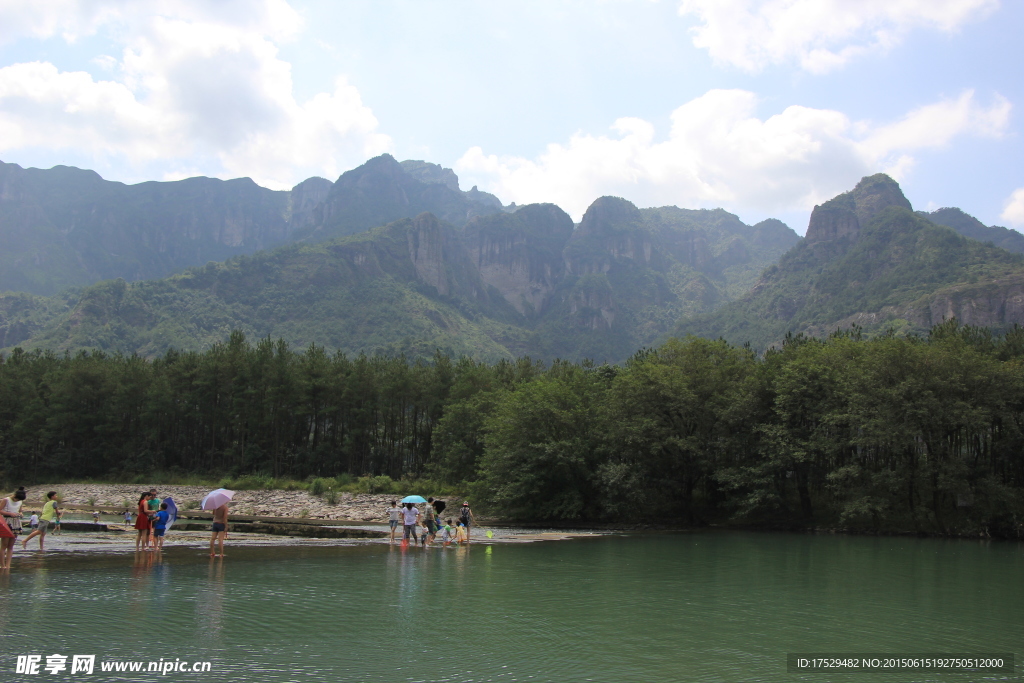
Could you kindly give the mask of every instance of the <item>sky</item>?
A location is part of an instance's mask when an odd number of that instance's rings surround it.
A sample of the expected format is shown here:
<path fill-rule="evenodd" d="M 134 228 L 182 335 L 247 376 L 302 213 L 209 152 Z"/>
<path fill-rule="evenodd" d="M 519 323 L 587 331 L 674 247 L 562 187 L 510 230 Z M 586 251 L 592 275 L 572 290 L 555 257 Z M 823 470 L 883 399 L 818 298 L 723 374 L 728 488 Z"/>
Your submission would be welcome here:
<path fill-rule="evenodd" d="M 0 160 L 26 167 L 77 166 L 126 183 L 197 176 L 248 177 L 272 189 L 287 189 L 310 176 L 336 177 L 381 152 L 454 168 L 464 190 L 475 185 L 509 203 L 555 202 L 578 220 L 592 201 L 603 194 L 625 197 L 639 206 L 724 207 L 749 223 L 776 216 L 803 234 L 812 206 L 851 188 L 865 175 L 883 171 L 895 177 L 916 209 L 958 206 L 986 223 L 1024 229 L 1024 145 L 1022 141 L 1024 1 L 1015 0 L 266 0 L 0 0 Z"/>

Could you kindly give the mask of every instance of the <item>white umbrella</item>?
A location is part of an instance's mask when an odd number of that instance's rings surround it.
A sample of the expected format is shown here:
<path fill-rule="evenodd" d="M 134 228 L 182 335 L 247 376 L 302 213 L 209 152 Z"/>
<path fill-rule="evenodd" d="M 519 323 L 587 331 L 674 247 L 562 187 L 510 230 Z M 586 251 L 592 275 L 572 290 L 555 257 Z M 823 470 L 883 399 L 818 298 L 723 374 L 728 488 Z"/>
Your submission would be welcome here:
<path fill-rule="evenodd" d="M 231 500 L 235 492 L 224 488 L 220 488 L 209 493 L 202 499 L 201 505 L 201 509 L 206 510 L 214 510 L 224 504 Z"/>

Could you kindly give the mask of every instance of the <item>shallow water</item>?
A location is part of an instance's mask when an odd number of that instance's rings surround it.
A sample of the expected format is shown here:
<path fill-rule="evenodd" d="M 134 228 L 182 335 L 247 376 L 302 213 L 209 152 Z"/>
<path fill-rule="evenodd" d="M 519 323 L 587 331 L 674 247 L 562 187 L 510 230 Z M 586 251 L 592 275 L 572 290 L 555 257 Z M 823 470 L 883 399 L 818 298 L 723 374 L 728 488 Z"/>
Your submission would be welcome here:
<path fill-rule="evenodd" d="M 389 681 L 818 681 L 981 681 L 973 674 L 788 674 L 786 652 L 977 653 L 1016 652 L 1024 635 L 1024 548 L 1016 544 L 950 540 L 735 533 L 601 536 L 557 542 L 473 546 L 467 549 L 408 549 L 376 543 L 331 547 L 229 547 L 228 558 L 212 561 L 193 548 L 171 548 L 156 559 L 148 554 L 53 553 L 17 556 L 11 574 L 0 575 L 0 624 L 6 624 L 0 659 L 0 680 Z M 95 654 L 99 661 L 211 661 L 210 673 L 124 674 L 63 675 L 15 676 L 16 654 Z M 983 680 L 1018 680 L 1018 676 L 994 675 Z"/>

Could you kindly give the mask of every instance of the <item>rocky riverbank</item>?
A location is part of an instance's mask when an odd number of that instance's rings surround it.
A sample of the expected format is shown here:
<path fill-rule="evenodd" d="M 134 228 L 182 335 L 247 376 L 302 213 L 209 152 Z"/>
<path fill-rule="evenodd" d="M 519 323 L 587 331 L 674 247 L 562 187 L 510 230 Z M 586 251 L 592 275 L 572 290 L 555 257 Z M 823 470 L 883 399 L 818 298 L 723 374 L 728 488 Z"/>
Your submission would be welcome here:
<path fill-rule="evenodd" d="M 325 498 L 313 495 L 307 491 L 261 490 L 236 491 L 231 507 L 232 513 L 238 515 L 324 519 L 359 522 L 382 522 L 387 520 L 387 507 L 398 497 L 390 494 L 338 494 L 336 504 L 330 504 Z M 25 508 L 40 508 L 46 492 L 57 491 L 64 505 L 85 507 L 116 514 L 127 508 L 134 512 L 140 493 L 148 487 L 137 485 L 100 484 L 55 484 L 27 487 L 28 495 Z M 197 507 L 200 500 L 211 489 L 207 487 L 162 485 L 154 483 L 161 498 L 171 496 L 182 511 Z M 453 514 L 462 501 L 449 500 L 449 508 Z"/>

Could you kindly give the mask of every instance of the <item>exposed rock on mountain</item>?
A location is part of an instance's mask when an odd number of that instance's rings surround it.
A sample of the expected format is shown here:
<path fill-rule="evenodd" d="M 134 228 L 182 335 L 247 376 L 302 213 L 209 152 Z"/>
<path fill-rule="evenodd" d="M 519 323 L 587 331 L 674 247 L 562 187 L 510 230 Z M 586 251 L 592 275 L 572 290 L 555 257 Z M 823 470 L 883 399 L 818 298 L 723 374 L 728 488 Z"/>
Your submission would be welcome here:
<path fill-rule="evenodd" d="M 521 314 L 529 318 L 535 317 L 544 309 L 551 294 L 564 275 L 565 266 L 562 252 L 574 229 L 572 219 L 563 211 L 551 203 L 524 206 L 512 214 L 494 214 L 472 218 L 461 231 L 461 238 L 485 282 L 499 290 L 507 301 Z"/>
<path fill-rule="evenodd" d="M 60 166 L 48 170 L 28 169 L 0 162 L 0 289 L 48 294 L 62 289 L 119 277 L 129 281 L 162 277 L 181 269 L 277 246 L 299 239 L 315 241 L 355 233 L 428 211 L 455 225 L 461 225 L 474 216 L 502 212 L 499 198 L 474 188 L 468 192 L 459 191 L 458 178 L 451 169 L 420 161 L 397 162 L 386 154 L 342 175 L 337 184 L 323 178 L 309 178 L 285 193 L 261 188 L 248 178 L 225 181 L 209 178 L 193 178 L 172 182 L 151 182 L 131 185 L 103 180 L 96 172 Z"/>
<path fill-rule="evenodd" d="M 619 361 L 668 331 L 684 311 L 704 311 L 727 300 L 737 281 L 755 279 L 762 266 L 799 238 L 781 223 L 747 227 L 725 211 L 680 212 L 672 206 L 651 211 L 652 221 L 625 200 L 604 197 L 591 208 L 578 231 L 564 212 L 554 205 L 528 205 L 511 212 L 475 216 L 456 229 L 428 212 L 354 235 L 313 244 L 297 244 L 192 269 L 168 279 L 133 283 L 117 280 L 100 283 L 69 299 L 0 299 L 0 325 L 10 341 L 31 348 L 72 349 L 90 347 L 152 355 L 170 348 L 199 349 L 225 338 L 233 328 L 252 336 L 282 338 L 299 347 L 314 343 L 349 352 L 378 352 L 430 356 L 435 349 L 489 359 L 522 355 Z M 680 263 L 671 251 L 698 242 L 706 256 Z"/>
<path fill-rule="evenodd" d="M 440 165 L 419 160 L 407 160 L 400 162 L 402 169 L 412 177 L 421 182 L 431 184 L 441 184 L 454 191 L 460 191 L 459 181 L 457 176 L 452 169 L 445 168 Z"/>
<path fill-rule="evenodd" d="M 452 189 L 447 174 L 441 174 L 430 167 L 445 171 L 432 164 L 411 167 L 417 175 L 442 181 L 425 182 L 412 175 L 390 155 L 385 154 L 374 158 L 357 168 L 342 174 L 334 184 L 325 200 L 315 209 L 311 226 L 296 232 L 294 238 L 306 241 L 319 241 L 356 233 L 403 218 L 429 212 L 446 222 L 456 226 L 464 225 L 471 217 L 499 212 L 501 208 L 472 200 L 459 190 L 456 178 Z"/>
<path fill-rule="evenodd" d="M 0 162 L 0 289 L 48 294 L 70 286 L 86 285 L 100 280 L 120 277 L 131 280 L 161 277 L 183 268 L 283 244 L 289 239 L 291 215 L 302 218 L 324 193 L 326 180 L 314 178 L 299 185 L 292 193 L 267 190 L 247 178 L 226 181 L 201 177 L 172 182 L 149 182 L 131 185 L 105 180 L 92 171 L 63 166 L 42 170 Z"/>
<path fill-rule="evenodd" d="M 621 359 L 670 331 L 681 316 L 712 309 L 744 292 L 764 268 L 800 239 L 792 230 L 777 221 L 754 227 L 743 224 L 737 217 L 722 210 L 688 210 L 666 207 L 639 210 L 623 198 L 601 197 L 591 205 L 563 251 L 567 273 L 553 292 L 535 331 L 536 353 L 543 357 L 592 358 L 598 360 Z"/>
<path fill-rule="evenodd" d="M 862 179 L 852 191 L 840 195 L 814 208 L 805 237 L 806 242 L 822 257 L 843 253 L 859 236 L 861 226 L 866 225 L 882 210 L 891 206 L 898 206 L 911 211 L 911 206 L 902 193 L 897 183 L 885 174 L 877 174 Z"/>
<path fill-rule="evenodd" d="M 318 177 L 312 177 L 295 186 L 290 193 L 289 204 L 289 226 L 291 230 L 296 230 L 311 227 L 313 220 L 314 212 L 317 206 L 327 198 L 333 183 L 326 179 Z"/>

